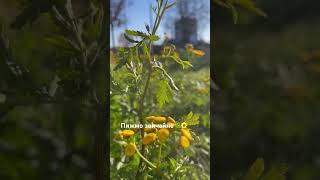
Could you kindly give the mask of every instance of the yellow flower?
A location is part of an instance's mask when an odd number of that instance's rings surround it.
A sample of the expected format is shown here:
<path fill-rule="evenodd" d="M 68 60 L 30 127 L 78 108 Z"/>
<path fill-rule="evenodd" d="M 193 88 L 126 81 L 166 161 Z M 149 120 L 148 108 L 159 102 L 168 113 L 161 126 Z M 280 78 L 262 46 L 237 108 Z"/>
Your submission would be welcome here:
<path fill-rule="evenodd" d="M 129 143 L 125 148 L 125 155 L 131 157 L 129 156 L 133 156 L 135 154 L 136 150 L 135 144 L 131 143 Z"/>
<path fill-rule="evenodd" d="M 185 45 L 186 50 L 189 51 L 193 50 L 193 45 L 189 43 Z"/>
<path fill-rule="evenodd" d="M 145 117 L 146 120 L 151 121 L 152 121 L 155 116 L 149 116 Z"/>
<path fill-rule="evenodd" d="M 205 52 L 200 50 L 198 50 L 192 49 L 194 50 L 190 50 L 190 52 L 198 56 L 204 56 L 205 54 Z"/>
<path fill-rule="evenodd" d="M 169 46 L 165 46 L 163 49 L 163 54 L 166 55 L 170 55 L 171 51 L 171 47 Z"/>
<path fill-rule="evenodd" d="M 168 122 L 174 123 L 175 125 L 176 122 L 173 118 L 169 116 L 168 118 Z"/>
<path fill-rule="evenodd" d="M 145 145 L 147 145 L 155 141 L 157 136 L 156 135 L 155 133 L 150 133 L 148 134 L 142 139 L 142 143 Z"/>
<path fill-rule="evenodd" d="M 189 129 L 185 128 L 181 128 L 181 135 L 186 137 L 187 139 L 191 141 L 192 140 L 193 140 L 190 132 Z"/>
<path fill-rule="evenodd" d="M 145 117 L 145 119 L 154 123 L 161 124 L 159 123 L 164 123 L 166 121 L 166 117 L 158 116 L 149 116 Z"/>
<path fill-rule="evenodd" d="M 182 148 L 187 149 L 190 145 L 190 143 L 187 137 L 183 136 L 181 136 L 180 139 L 180 146 L 181 144 Z"/>
<path fill-rule="evenodd" d="M 168 129 L 160 129 L 158 132 L 158 138 L 160 141 L 164 141 L 169 137 L 169 133 L 170 134 Z"/>
<path fill-rule="evenodd" d="M 130 137 L 130 136 L 134 135 L 134 131 L 132 130 L 125 130 L 121 132 L 120 131 L 120 135 L 121 135 L 126 138 Z"/>
<path fill-rule="evenodd" d="M 153 122 L 159 124 L 163 123 L 167 120 L 166 119 L 165 117 L 158 116 L 153 118 Z"/>

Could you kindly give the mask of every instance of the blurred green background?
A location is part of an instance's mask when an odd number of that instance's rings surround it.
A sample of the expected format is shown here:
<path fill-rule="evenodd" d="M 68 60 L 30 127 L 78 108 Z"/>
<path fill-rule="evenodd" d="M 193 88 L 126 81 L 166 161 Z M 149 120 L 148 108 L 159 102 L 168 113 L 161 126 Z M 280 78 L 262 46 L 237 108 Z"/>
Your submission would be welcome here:
<path fill-rule="evenodd" d="M 107 86 L 106 79 L 107 56 L 97 53 L 96 61 L 85 74 L 77 63 L 81 52 L 73 50 L 66 53 L 70 49 L 70 45 L 75 41 L 74 33 L 70 33 L 70 29 L 61 26 L 56 20 L 52 8 L 52 3 L 66 17 L 68 12 L 73 12 L 74 25 L 83 31 L 78 33 L 85 46 L 91 45 L 89 50 L 85 47 L 83 52 L 94 52 L 101 41 L 97 41 L 97 33 L 88 38 L 89 30 L 92 26 L 92 22 L 96 22 L 100 1 L 91 1 L 81 0 L 73 1 L 66 6 L 67 1 L 1 0 L 0 5 L 1 44 L 0 55 L 0 179 L 6 180 L 25 179 L 92 179 L 99 176 L 95 171 L 101 167 L 96 159 L 97 149 L 97 144 L 104 145 L 95 140 L 97 129 L 96 125 L 99 121 L 98 112 L 102 112 L 95 104 L 89 89 L 95 89 L 95 95 L 106 107 L 106 90 Z M 88 53 L 86 57 L 89 63 L 93 59 L 92 54 Z M 107 162 L 103 155 L 107 152 L 102 152 L 101 160 L 106 166 Z M 102 141 L 106 141 L 107 132 L 102 135 Z M 79 21 L 85 22 L 80 26 Z M 86 20 L 80 19 L 87 16 Z M 98 29 L 102 26 L 94 26 Z M 66 45 L 66 41 L 71 43 Z M 105 168 L 103 173 L 107 173 Z"/>
<path fill-rule="evenodd" d="M 245 172 L 258 156 L 265 159 L 267 168 L 285 163 L 288 168 L 287 179 L 294 180 L 315 180 L 320 178 L 319 168 L 320 170 L 319 119 L 320 108 L 319 100 L 320 96 L 319 75 L 320 58 L 319 54 L 320 44 L 319 1 L 311 0 L 279 1 L 257 0 L 257 6 L 263 10 L 268 16 L 267 18 L 259 17 L 252 13 L 240 8 L 238 25 L 233 24 L 230 12 L 223 8 L 217 6 L 214 11 L 213 23 L 214 51 L 212 64 L 213 68 L 214 81 L 219 87 L 218 91 L 213 92 L 214 105 L 212 111 L 214 118 L 212 125 L 215 163 L 214 176 L 218 179 L 228 179 L 232 176 L 237 177 Z"/>

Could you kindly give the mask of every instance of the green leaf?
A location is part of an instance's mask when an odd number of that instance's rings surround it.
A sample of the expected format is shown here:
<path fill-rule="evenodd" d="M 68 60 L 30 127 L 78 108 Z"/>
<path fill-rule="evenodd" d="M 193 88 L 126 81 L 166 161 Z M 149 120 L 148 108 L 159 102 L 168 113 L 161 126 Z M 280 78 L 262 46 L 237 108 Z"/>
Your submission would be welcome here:
<path fill-rule="evenodd" d="M 138 43 L 139 41 L 134 40 L 131 38 L 126 34 L 124 34 L 124 36 L 129 42 L 134 43 Z"/>
<path fill-rule="evenodd" d="M 158 90 L 156 95 L 157 101 L 159 105 L 160 108 L 162 108 L 164 104 L 168 103 L 170 100 L 170 87 L 167 82 L 168 81 L 162 80 L 158 83 Z"/>
<path fill-rule="evenodd" d="M 235 7 L 234 7 L 232 3 L 228 3 L 228 5 L 232 15 L 234 24 L 237 24 L 238 20 L 238 13 Z"/>
<path fill-rule="evenodd" d="M 143 32 L 139 31 L 129 30 L 125 30 L 126 34 L 133 36 L 147 37 L 147 34 Z"/>
<path fill-rule="evenodd" d="M 118 64 L 117 64 L 113 70 L 116 71 L 118 70 L 127 63 L 127 59 L 123 58 L 123 60 L 122 58 Z"/>
<path fill-rule="evenodd" d="M 174 171 L 177 167 L 177 163 L 175 159 L 169 157 L 169 161 L 171 166 L 171 171 L 174 172 Z"/>
<path fill-rule="evenodd" d="M 157 41 L 161 38 L 159 36 L 155 35 L 150 35 L 149 38 L 151 41 Z"/>
<path fill-rule="evenodd" d="M 233 20 L 235 24 L 237 23 L 239 14 L 238 13 L 236 7 L 235 9 L 235 5 L 239 6 L 258 15 L 265 17 L 267 17 L 266 13 L 265 13 L 260 9 L 257 7 L 253 1 L 254 0 L 223 0 L 225 1 L 219 0 L 214 0 L 214 4 L 215 3 L 221 6 L 230 10 L 233 18 Z"/>
<path fill-rule="evenodd" d="M 258 180 L 262 174 L 264 170 L 264 160 L 260 158 L 258 158 L 253 164 L 250 168 L 245 176 L 244 180 Z"/>
<path fill-rule="evenodd" d="M 256 7 L 255 3 L 251 0 L 234 0 L 234 4 L 240 5 L 242 7 L 258 15 L 265 17 L 267 17 L 266 13 L 265 13 L 260 9 Z"/>
<path fill-rule="evenodd" d="M 54 46 L 63 52 L 67 54 L 72 54 L 76 53 L 80 51 L 80 49 L 77 44 L 68 39 L 65 38 L 65 37 L 58 35 L 55 36 L 46 38 L 45 37 L 45 41 Z"/>
<path fill-rule="evenodd" d="M 166 9 L 168 9 L 172 7 L 177 3 L 175 2 L 173 3 L 172 3 L 166 6 Z"/>
<path fill-rule="evenodd" d="M 187 116 L 186 115 L 186 120 L 191 119 L 193 115 L 193 112 L 191 112 L 193 111 L 189 112 Z"/>
<path fill-rule="evenodd" d="M 120 51 L 119 56 L 120 61 L 119 62 L 115 67 L 113 70 L 115 71 L 119 69 L 123 66 L 130 60 L 132 60 L 133 56 L 132 48 L 124 48 L 126 49 L 121 49 L 124 51 Z"/>
<path fill-rule="evenodd" d="M 193 67 L 191 63 L 189 61 L 185 61 L 181 60 L 177 53 L 172 53 L 174 54 L 167 57 L 174 59 L 173 60 L 175 61 L 182 66 L 183 69 L 185 69 L 189 67 Z"/>
<path fill-rule="evenodd" d="M 199 114 L 193 114 L 192 110 L 186 117 L 184 121 L 186 123 L 187 123 L 188 126 L 196 125 L 199 124 L 199 116 L 200 118 Z"/>
<path fill-rule="evenodd" d="M 123 52 L 127 50 L 127 48 L 123 47 L 119 47 L 117 50 L 121 52 Z"/>

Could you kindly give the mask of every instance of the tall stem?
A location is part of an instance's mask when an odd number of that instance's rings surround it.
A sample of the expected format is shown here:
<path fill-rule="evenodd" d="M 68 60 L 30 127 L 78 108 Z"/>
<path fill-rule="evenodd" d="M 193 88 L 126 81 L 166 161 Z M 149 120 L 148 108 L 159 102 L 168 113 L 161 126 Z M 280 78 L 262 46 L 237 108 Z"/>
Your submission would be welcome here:
<path fill-rule="evenodd" d="M 138 116 L 140 123 L 140 124 L 144 124 L 144 120 L 142 112 L 144 108 L 144 100 L 146 96 L 148 88 L 149 88 L 150 81 L 152 73 L 152 66 L 150 62 L 148 64 L 149 68 L 148 69 L 148 73 L 146 82 L 143 93 L 140 100 L 139 105 Z M 139 165 L 137 171 L 136 177 L 138 177 L 140 174 L 140 168 L 142 164 L 143 161 L 140 159 Z M 145 147 L 142 143 L 141 151 L 141 155 L 144 156 L 145 148 Z M 144 128 L 142 128 L 140 129 L 141 133 L 141 141 L 144 137 Z"/>
<path fill-rule="evenodd" d="M 143 114 L 142 113 L 144 109 L 144 103 L 147 92 L 149 87 L 151 76 L 153 71 L 151 62 L 151 58 L 149 62 L 148 60 L 148 71 L 147 78 L 143 93 L 140 100 L 139 104 L 138 117 L 141 124 L 144 124 Z M 163 9 L 163 0 L 161 0 L 158 4 L 157 12 L 157 16 L 153 25 L 152 33 L 150 34 L 155 35 L 160 23 L 167 6 L 168 0 L 166 0 L 164 7 Z M 138 178 L 139 177 L 141 173 L 140 172 L 143 161 L 140 157 L 140 160 L 137 171 L 136 178 Z M 152 52 L 152 41 L 150 41 L 149 44 L 149 53 L 151 56 Z M 141 152 L 141 154 L 144 158 L 145 147 L 142 143 Z M 141 128 L 141 142 L 144 137 L 144 128 Z"/>
<path fill-rule="evenodd" d="M 161 162 L 161 158 L 162 148 L 162 142 L 160 142 L 159 152 L 158 157 L 158 162 L 157 166 L 160 166 Z"/>

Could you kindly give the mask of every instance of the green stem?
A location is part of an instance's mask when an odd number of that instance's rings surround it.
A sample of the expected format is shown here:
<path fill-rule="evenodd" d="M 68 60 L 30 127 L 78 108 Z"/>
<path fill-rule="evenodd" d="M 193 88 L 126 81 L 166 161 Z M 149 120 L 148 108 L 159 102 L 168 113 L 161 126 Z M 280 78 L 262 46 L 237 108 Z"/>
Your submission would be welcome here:
<path fill-rule="evenodd" d="M 160 24 L 162 18 L 166 9 L 167 3 L 168 5 L 168 0 L 166 0 L 166 1 L 163 9 L 161 5 L 161 7 L 159 7 L 159 10 L 157 16 L 159 16 L 159 12 L 161 11 L 161 13 L 158 21 L 156 25 L 155 23 L 155 28 L 153 30 L 152 34 L 154 35 L 158 28 Z M 162 8 L 162 12 L 161 10 Z"/>
<path fill-rule="evenodd" d="M 143 93 L 141 98 L 139 104 L 138 116 L 140 121 L 140 124 L 144 124 L 144 121 L 142 112 L 144 108 L 143 104 L 144 102 L 145 97 L 147 93 L 147 91 L 149 87 L 151 77 L 152 73 L 152 67 L 150 61 L 149 63 L 149 70 L 148 72 L 147 79 Z M 137 172 L 136 177 L 138 177 L 140 173 L 139 173 L 141 165 L 142 165 L 142 161 L 140 160 L 138 167 L 138 168 Z M 141 142 L 144 137 L 144 128 L 141 128 Z M 141 156 L 145 155 L 144 154 L 145 147 L 142 143 L 141 152 L 142 153 Z"/>
<path fill-rule="evenodd" d="M 158 157 L 158 166 L 160 166 L 161 162 L 161 157 L 162 147 L 162 143 L 160 142 L 159 152 Z"/>
<path fill-rule="evenodd" d="M 140 156 L 141 160 L 142 158 L 150 167 L 154 168 L 157 168 L 157 166 L 152 163 L 139 152 L 137 148 L 136 149 L 137 154 Z"/>

